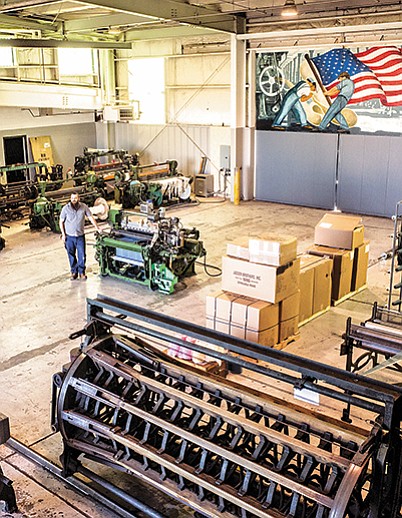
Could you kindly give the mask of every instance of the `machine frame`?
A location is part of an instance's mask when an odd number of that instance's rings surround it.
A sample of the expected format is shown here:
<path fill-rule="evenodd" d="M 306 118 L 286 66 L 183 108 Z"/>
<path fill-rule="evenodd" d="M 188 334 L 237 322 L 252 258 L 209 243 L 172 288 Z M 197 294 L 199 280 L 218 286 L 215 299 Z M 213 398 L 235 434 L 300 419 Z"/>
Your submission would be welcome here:
<path fill-rule="evenodd" d="M 54 377 L 52 404 L 52 427 L 62 432 L 64 449 L 61 459 L 66 477 L 78 471 L 85 457 L 143 480 L 207 517 L 251 516 L 268 517 L 397 518 L 400 514 L 402 389 L 342 370 L 217 332 L 103 296 L 87 300 L 87 325 L 70 338 L 84 337 L 79 350 L 72 353 L 73 362 Z M 335 405 L 345 406 L 340 419 L 301 407 L 216 376 L 205 376 L 194 368 L 184 367 L 151 345 L 156 343 L 181 345 L 231 363 L 261 376 L 267 383 L 276 381 L 297 389 L 308 389 L 331 399 Z M 263 462 L 266 440 L 279 446 L 270 460 L 279 463 L 274 471 Z M 367 432 L 361 429 L 355 410 L 370 412 L 373 417 Z M 199 425 L 208 416 L 215 425 L 206 436 Z M 254 457 L 241 456 L 242 444 L 253 444 Z M 208 477 L 213 457 L 220 463 L 215 478 Z M 259 497 L 254 488 L 261 484 L 260 476 L 270 484 Z M 328 485 L 328 490 L 317 484 L 315 471 L 321 465 L 319 472 Z M 195 443 L 206 452 L 194 466 Z M 180 421 L 185 407 L 194 408 L 190 420 Z M 142 388 L 134 400 L 132 389 L 138 383 Z M 317 433 L 321 438 L 318 450 L 313 439 Z M 232 477 L 239 481 L 236 489 L 230 485 Z M 249 443 L 256 432 L 260 440 Z M 225 435 L 218 433 L 225 422 Z M 136 455 L 143 459 L 142 463 L 134 462 Z M 147 402 L 147 392 L 155 398 Z M 334 454 L 339 446 L 341 456 Z M 134 439 L 140 425 L 140 435 Z M 339 437 L 328 431 L 338 431 Z"/>

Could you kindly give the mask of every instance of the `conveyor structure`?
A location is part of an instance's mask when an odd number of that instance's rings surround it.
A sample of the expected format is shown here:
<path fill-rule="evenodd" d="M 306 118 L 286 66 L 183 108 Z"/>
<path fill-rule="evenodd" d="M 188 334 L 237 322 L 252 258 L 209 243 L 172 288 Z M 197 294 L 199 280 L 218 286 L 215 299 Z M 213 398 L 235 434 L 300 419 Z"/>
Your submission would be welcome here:
<path fill-rule="evenodd" d="M 184 228 L 178 217 L 165 217 L 163 209 L 149 213 L 138 213 L 119 210 L 110 210 L 109 217 L 113 222 L 113 228 L 109 231 L 103 231 L 96 236 L 96 258 L 100 267 L 100 274 L 104 276 L 108 275 L 146 285 L 150 288 L 165 293 L 172 293 L 180 280 L 195 273 L 195 261 L 206 254 L 202 243 L 199 238 L 199 231 L 194 228 Z"/>
<path fill-rule="evenodd" d="M 374 303 L 371 317 L 365 322 L 358 324 L 353 324 L 350 317 L 347 321 L 346 330 L 343 336 L 344 340 L 341 349 L 341 355 L 346 355 L 346 370 L 353 372 L 363 372 L 370 375 L 375 372 L 386 368 L 401 373 L 402 371 L 402 345 L 402 316 L 401 311 L 380 306 L 376 303 Z"/>
<path fill-rule="evenodd" d="M 61 458 L 64 474 L 67 478 L 89 462 L 94 471 L 97 464 L 109 467 L 112 473 L 123 471 L 131 478 L 128 488 L 139 480 L 185 504 L 199 516 L 214 518 L 240 517 L 245 518 L 396 518 L 400 516 L 401 464 L 401 405 L 402 389 L 352 373 L 249 342 L 99 295 L 87 301 L 88 320 L 84 328 L 69 338 L 83 337 L 80 347 L 71 351 L 71 360 L 54 378 L 52 402 L 52 427 L 61 433 L 64 449 Z M 228 379 L 202 373 L 194 367 L 183 365 L 163 352 L 173 344 L 187 347 L 241 367 L 248 378 Z M 315 410 L 293 399 L 293 390 L 314 392 L 320 401 Z M 342 419 L 336 416 L 346 409 Z"/>

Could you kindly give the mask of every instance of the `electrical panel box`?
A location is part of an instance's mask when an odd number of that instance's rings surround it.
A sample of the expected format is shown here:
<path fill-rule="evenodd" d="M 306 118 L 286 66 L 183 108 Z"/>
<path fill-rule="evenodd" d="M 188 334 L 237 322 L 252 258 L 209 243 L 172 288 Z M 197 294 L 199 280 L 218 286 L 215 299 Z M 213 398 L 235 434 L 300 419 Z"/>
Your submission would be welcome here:
<path fill-rule="evenodd" d="M 195 176 L 194 189 L 195 196 L 206 197 L 213 195 L 214 191 L 214 178 L 212 174 L 204 175 L 206 174 L 199 174 Z"/>
<path fill-rule="evenodd" d="M 220 168 L 229 171 L 230 169 L 230 157 L 231 149 L 229 145 L 221 145 L 220 148 Z"/>

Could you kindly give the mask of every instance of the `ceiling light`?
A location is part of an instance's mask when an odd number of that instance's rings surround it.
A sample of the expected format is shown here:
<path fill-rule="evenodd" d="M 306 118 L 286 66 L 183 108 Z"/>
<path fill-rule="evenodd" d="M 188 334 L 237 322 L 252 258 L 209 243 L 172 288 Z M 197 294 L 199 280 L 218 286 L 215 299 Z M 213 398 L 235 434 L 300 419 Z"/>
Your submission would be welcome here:
<path fill-rule="evenodd" d="M 119 35 L 121 34 L 121 30 L 120 27 L 114 27 L 112 26 L 108 28 L 108 33 L 111 35 Z"/>
<path fill-rule="evenodd" d="M 297 8 L 296 5 L 295 0 L 286 0 L 284 6 L 281 11 L 281 16 L 288 17 L 297 16 L 298 14 Z"/>

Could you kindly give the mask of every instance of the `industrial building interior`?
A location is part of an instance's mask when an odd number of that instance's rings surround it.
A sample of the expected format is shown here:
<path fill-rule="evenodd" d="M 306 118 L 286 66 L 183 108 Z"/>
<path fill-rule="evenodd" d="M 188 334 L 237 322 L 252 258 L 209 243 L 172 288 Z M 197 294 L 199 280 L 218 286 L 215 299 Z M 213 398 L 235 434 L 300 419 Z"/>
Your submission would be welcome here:
<path fill-rule="evenodd" d="M 402 122 L 402 10 L 399 1 L 231 0 L 68 1 L 8 0 L 0 5 L 0 216 L 0 517 L 32 517 L 283 518 L 397 518 L 401 516 L 402 479 L 402 387 L 402 194 L 400 178 Z M 78 279 L 70 267 L 60 230 L 60 211 L 77 191 L 99 226 L 86 225 L 86 269 Z M 329 65 L 336 80 L 346 70 L 353 88 L 345 106 L 324 125 L 325 113 L 337 105 L 322 67 Z"/>

